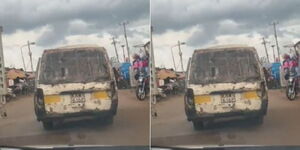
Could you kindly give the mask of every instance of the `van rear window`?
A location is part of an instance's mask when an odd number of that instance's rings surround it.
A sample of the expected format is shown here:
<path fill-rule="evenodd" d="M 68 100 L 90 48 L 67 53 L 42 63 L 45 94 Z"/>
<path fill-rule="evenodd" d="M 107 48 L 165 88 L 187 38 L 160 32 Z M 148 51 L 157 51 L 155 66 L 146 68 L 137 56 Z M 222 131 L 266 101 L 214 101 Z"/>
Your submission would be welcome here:
<path fill-rule="evenodd" d="M 222 83 L 231 83 L 251 81 L 260 79 L 260 72 L 258 62 L 255 56 L 255 53 L 249 50 L 227 50 L 225 51 L 218 51 L 202 53 L 195 53 L 192 59 L 189 78 L 191 84 L 201 84 Z"/>
<path fill-rule="evenodd" d="M 72 50 L 68 51 L 64 51 L 44 54 L 41 61 L 41 69 L 39 79 L 39 83 L 44 84 L 49 84 L 70 83 L 82 83 L 91 82 L 104 81 L 109 79 L 109 70 L 107 62 L 105 57 L 105 53 L 101 51 L 95 50 Z"/>

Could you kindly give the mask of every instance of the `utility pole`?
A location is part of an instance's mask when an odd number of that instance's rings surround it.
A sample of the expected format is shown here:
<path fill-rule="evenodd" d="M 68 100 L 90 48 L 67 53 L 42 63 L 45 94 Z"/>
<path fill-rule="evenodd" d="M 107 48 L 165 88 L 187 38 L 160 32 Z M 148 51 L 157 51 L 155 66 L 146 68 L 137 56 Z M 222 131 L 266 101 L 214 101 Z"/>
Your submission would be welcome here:
<path fill-rule="evenodd" d="M 115 41 L 115 37 L 112 37 L 112 43 L 114 46 L 117 59 L 118 63 L 119 62 L 119 58 L 116 45 L 117 42 Z"/>
<path fill-rule="evenodd" d="M 2 39 L 2 35 L 3 29 L 1 25 L 0 28 L 0 65 L 1 63 L 0 70 L 1 70 L 0 75 L 0 80 L 1 78 L 0 83 L 0 119 L 7 116 L 5 107 L 6 101 L 5 96 L 7 93 L 7 87 L 5 71 L 4 57 L 3 52 Z"/>
<path fill-rule="evenodd" d="M 151 85 L 150 92 L 151 108 L 151 116 L 155 117 L 157 116 L 156 107 L 156 95 L 158 94 L 156 78 L 155 60 L 154 58 L 153 41 L 152 36 L 153 30 L 153 26 L 150 26 L 150 68 L 150 87 Z"/>
<path fill-rule="evenodd" d="M 22 49 L 24 46 L 28 46 L 26 45 L 28 44 L 24 45 L 20 47 L 22 58 L 23 65 L 24 69 L 24 72 L 26 72 L 26 67 L 24 59 L 24 57 Z"/>
<path fill-rule="evenodd" d="M 174 47 L 171 47 L 171 51 L 173 63 L 175 72 L 176 72 L 176 68 L 174 56 L 172 48 Z"/>
<path fill-rule="evenodd" d="M 121 46 L 123 50 L 123 56 L 124 62 L 126 62 L 125 51 L 124 49 L 125 45 L 121 45 Z"/>
<path fill-rule="evenodd" d="M 267 62 L 269 63 L 270 62 L 269 59 L 268 53 L 266 45 L 267 41 L 266 43 L 264 36 L 262 39 L 263 40 L 262 44 L 264 45 L 267 58 Z"/>
<path fill-rule="evenodd" d="M 32 72 L 34 72 L 33 68 L 32 57 L 32 53 L 30 47 L 31 44 L 35 44 L 34 43 L 30 43 L 28 40 L 27 42 L 29 53 L 30 60 Z"/>
<path fill-rule="evenodd" d="M 276 62 L 275 51 L 274 49 L 275 45 L 273 45 L 275 44 L 271 45 L 273 52 L 273 56 L 274 62 Z"/>
<path fill-rule="evenodd" d="M 183 44 L 185 43 L 181 43 L 179 40 L 178 42 L 179 53 L 181 64 L 181 68 L 183 72 L 183 73 L 185 77 L 185 73 L 183 65 L 182 55 L 181 46 L 180 48 L 181 44 Z"/>
<path fill-rule="evenodd" d="M 273 21 L 271 25 L 273 25 L 274 33 L 275 40 L 276 42 L 277 50 L 279 61 L 280 63 L 281 61 L 280 60 L 280 56 L 278 42 L 277 36 L 276 25 L 279 23 L 277 22 L 274 21 L 274 23 Z"/>
<path fill-rule="evenodd" d="M 122 22 L 121 24 L 123 27 L 125 40 L 126 42 L 126 46 L 128 55 L 129 61 L 131 64 L 130 52 L 128 44 L 127 36 L 126 29 L 126 25 L 128 24 L 127 20 L 126 22 Z"/>

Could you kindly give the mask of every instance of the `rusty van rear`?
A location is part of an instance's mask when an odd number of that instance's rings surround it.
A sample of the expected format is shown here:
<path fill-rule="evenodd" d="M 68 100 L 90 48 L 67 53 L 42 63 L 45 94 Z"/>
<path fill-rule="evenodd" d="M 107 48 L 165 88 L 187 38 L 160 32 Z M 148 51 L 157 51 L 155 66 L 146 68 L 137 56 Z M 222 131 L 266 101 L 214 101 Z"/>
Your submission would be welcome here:
<path fill-rule="evenodd" d="M 103 121 L 112 122 L 113 117 L 116 113 L 118 104 L 117 90 L 112 69 L 109 63 L 109 59 L 106 51 L 103 47 L 93 46 L 87 46 L 82 45 L 78 46 L 70 46 L 47 50 L 45 50 L 38 64 L 36 86 L 34 101 L 35 111 L 38 121 L 42 121 L 45 129 L 49 129 L 53 127 L 54 122 L 63 120 L 67 118 L 80 117 L 94 117 L 103 119 Z"/>
<path fill-rule="evenodd" d="M 195 50 L 189 64 L 187 72 L 187 86 L 185 96 L 185 110 L 188 120 L 193 122 L 194 128 L 199 129 L 205 126 L 209 122 L 219 119 L 231 119 L 237 117 L 252 119 L 257 123 L 262 123 L 263 117 L 267 111 L 268 100 L 266 83 L 263 76 L 262 68 L 258 60 L 258 56 L 255 48 L 244 46 L 223 46 L 221 47 L 214 47 L 206 49 Z"/>

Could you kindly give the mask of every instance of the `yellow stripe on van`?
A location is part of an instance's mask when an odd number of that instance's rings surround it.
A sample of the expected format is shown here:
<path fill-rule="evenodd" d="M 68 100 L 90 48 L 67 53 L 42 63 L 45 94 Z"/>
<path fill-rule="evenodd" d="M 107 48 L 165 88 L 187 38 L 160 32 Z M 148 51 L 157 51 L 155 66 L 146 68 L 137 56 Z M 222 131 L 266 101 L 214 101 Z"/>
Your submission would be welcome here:
<path fill-rule="evenodd" d="M 250 92 L 245 92 L 243 93 L 243 97 L 246 99 L 259 99 L 259 96 L 258 96 L 256 91 L 248 91 Z"/>
<path fill-rule="evenodd" d="M 93 94 L 93 98 L 102 100 L 105 99 L 109 99 L 108 93 L 105 91 L 96 91 L 98 92 L 93 92 L 92 96 Z"/>
<path fill-rule="evenodd" d="M 195 105 L 196 104 L 200 104 L 204 103 L 211 102 L 211 96 L 209 95 L 198 95 L 194 96 Z"/>
<path fill-rule="evenodd" d="M 58 95 L 46 95 L 45 97 L 44 95 L 44 100 L 45 104 L 49 104 L 59 102 L 60 100 L 60 96 Z"/>

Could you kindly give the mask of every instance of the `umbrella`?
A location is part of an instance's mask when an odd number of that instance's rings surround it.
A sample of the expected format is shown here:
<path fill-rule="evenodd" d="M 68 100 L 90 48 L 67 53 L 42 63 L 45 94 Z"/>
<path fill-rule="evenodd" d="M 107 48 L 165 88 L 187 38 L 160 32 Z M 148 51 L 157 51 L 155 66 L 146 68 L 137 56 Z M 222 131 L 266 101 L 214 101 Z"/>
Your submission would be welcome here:
<path fill-rule="evenodd" d="M 25 73 L 23 71 L 15 69 L 12 69 L 8 71 L 7 74 L 7 78 L 10 79 L 16 79 L 17 77 L 21 78 L 25 78 Z"/>
<path fill-rule="evenodd" d="M 174 71 L 163 69 L 158 71 L 157 72 L 157 78 L 161 79 L 165 79 L 169 77 L 170 78 L 176 78 L 177 77 Z"/>

